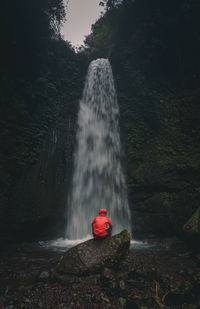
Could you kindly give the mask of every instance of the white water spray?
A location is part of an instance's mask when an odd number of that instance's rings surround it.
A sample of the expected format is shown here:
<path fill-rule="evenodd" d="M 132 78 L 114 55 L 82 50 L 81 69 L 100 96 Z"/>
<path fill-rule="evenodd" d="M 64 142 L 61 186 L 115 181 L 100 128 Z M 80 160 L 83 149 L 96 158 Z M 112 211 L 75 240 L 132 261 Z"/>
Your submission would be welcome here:
<path fill-rule="evenodd" d="M 67 223 L 66 238 L 72 240 L 76 240 L 84 238 L 91 234 L 91 222 L 98 214 L 100 208 L 106 208 L 108 212 L 107 214 L 113 223 L 113 232 L 114 234 L 126 228 L 131 232 L 130 223 L 130 216 L 123 172 L 122 171 L 120 157 L 120 144 L 119 125 L 118 121 L 119 115 L 119 110 L 111 67 L 107 59 L 97 59 L 90 64 L 85 84 L 78 117 L 77 147 L 75 152 L 74 165 L 74 171 L 72 183 L 72 189 L 68 199 L 68 218 Z"/>

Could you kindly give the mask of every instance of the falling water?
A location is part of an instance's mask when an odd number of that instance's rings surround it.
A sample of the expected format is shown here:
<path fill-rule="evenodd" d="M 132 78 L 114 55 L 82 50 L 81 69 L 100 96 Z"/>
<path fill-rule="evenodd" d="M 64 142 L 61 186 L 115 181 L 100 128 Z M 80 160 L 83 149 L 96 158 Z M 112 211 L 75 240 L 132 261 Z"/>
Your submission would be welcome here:
<path fill-rule="evenodd" d="M 118 121 L 119 117 L 119 110 L 110 62 L 106 59 L 97 59 L 90 64 L 85 84 L 78 117 L 77 147 L 74 160 L 74 170 L 71 193 L 68 202 L 68 218 L 66 236 L 69 239 L 81 239 L 91 234 L 91 223 L 93 218 L 97 216 L 100 208 L 106 208 L 108 212 L 107 214 L 113 223 L 114 228 L 113 233 L 119 232 L 125 228 L 130 231 L 130 214 L 125 186 L 124 176 L 122 170 L 120 159 L 121 148 L 120 144 L 119 125 Z"/>

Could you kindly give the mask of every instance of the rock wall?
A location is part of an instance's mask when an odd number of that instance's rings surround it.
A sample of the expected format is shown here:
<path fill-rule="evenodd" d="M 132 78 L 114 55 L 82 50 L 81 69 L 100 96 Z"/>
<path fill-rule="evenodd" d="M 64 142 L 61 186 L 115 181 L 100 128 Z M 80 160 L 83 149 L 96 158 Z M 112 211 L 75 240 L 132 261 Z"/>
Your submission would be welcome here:
<path fill-rule="evenodd" d="M 196 5 L 196 1 L 189 1 L 186 6 L 182 1 L 171 1 L 126 0 L 118 2 L 118 1 L 107 2 L 107 11 L 95 24 L 92 29 L 92 33 L 86 38 L 86 54 L 92 58 L 101 57 L 108 57 L 112 65 L 120 107 L 121 117 L 121 138 L 125 151 L 123 159 L 126 170 L 126 178 L 132 215 L 133 236 L 142 237 L 152 235 L 169 235 L 182 233 L 182 226 L 199 206 L 200 182 L 200 162 L 199 158 L 200 146 L 199 134 L 200 114 L 199 103 L 200 93 L 199 82 L 200 78 L 199 73 L 200 62 L 199 57 L 200 46 L 199 41 L 199 6 Z"/>
<path fill-rule="evenodd" d="M 197 102 L 197 97 L 195 97 L 192 90 L 188 90 L 188 93 L 175 93 L 172 95 L 164 89 L 152 88 L 146 89 L 144 95 L 141 93 L 145 90 L 139 86 L 135 93 L 135 97 L 127 92 L 123 92 L 119 91 L 119 100 L 121 111 L 121 123 L 122 139 L 125 151 L 125 161 L 127 188 L 129 195 L 129 201 L 132 213 L 132 225 L 134 237 L 165 236 L 177 234 L 182 234 L 182 227 L 199 206 L 199 161 L 198 157 L 199 147 L 198 139 L 195 128 L 197 115 L 190 109 L 193 103 L 193 109 Z"/>
<path fill-rule="evenodd" d="M 3 221 L 1 225 L 1 238 L 4 239 L 20 240 L 31 239 L 55 237 L 57 235 L 61 236 L 64 231 L 66 207 L 66 197 L 70 187 L 73 162 L 73 151 L 75 143 L 76 123 L 76 114 L 69 115 L 64 110 L 59 126 L 49 129 L 46 134 L 40 150 L 38 158 L 34 164 L 28 166 L 24 169 L 17 182 L 10 193 L 9 203 L 7 207 L 3 209 Z"/>

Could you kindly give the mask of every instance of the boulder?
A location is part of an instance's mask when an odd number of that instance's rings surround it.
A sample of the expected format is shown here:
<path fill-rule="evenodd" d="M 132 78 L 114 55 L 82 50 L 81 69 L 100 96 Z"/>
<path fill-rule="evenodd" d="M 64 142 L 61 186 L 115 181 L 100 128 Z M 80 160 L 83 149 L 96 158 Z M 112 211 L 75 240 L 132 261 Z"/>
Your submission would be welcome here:
<path fill-rule="evenodd" d="M 63 276 L 64 275 L 77 275 L 75 276 L 84 275 L 88 275 L 97 273 L 101 271 L 105 267 L 115 268 L 123 258 L 129 251 L 130 243 L 130 234 L 126 229 L 120 233 L 111 237 L 104 239 L 100 240 L 96 240 L 92 239 L 84 242 L 72 248 L 66 252 L 61 258 L 55 270 L 55 274 Z"/>
<path fill-rule="evenodd" d="M 198 208 L 191 218 L 187 221 L 183 227 L 183 229 L 184 233 L 188 236 L 191 236 L 196 234 L 200 235 L 200 208 Z"/>
<path fill-rule="evenodd" d="M 40 273 L 38 279 L 40 281 L 45 281 L 49 278 L 50 274 L 49 272 L 45 271 L 44 271 Z"/>
<path fill-rule="evenodd" d="M 187 221 L 183 227 L 183 230 L 186 237 L 186 240 L 188 240 L 188 244 L 191 249 L 199 252 L 200 250 L 199 244 L 200 240 L 200 208 L 198 208 L 191 218 Z"/>

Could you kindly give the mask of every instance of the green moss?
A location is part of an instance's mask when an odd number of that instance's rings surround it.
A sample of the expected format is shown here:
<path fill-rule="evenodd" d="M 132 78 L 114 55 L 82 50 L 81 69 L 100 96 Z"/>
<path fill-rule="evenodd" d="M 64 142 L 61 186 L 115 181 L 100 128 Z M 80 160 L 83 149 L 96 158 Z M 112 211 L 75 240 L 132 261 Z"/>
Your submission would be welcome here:
<path fill-rule="evenodd" d="M 187 221 L 183 227 L 183 231 L 187 234 L 199 234 L 200 232 L 200 208 L 198 208 L 191 218 Z"/>
<path fill-rule="evenodd" d="M 126 305 L 126 299 L 125 298 L 119 297 L 119 304 L 123 307 L 127 306 Z"/>

